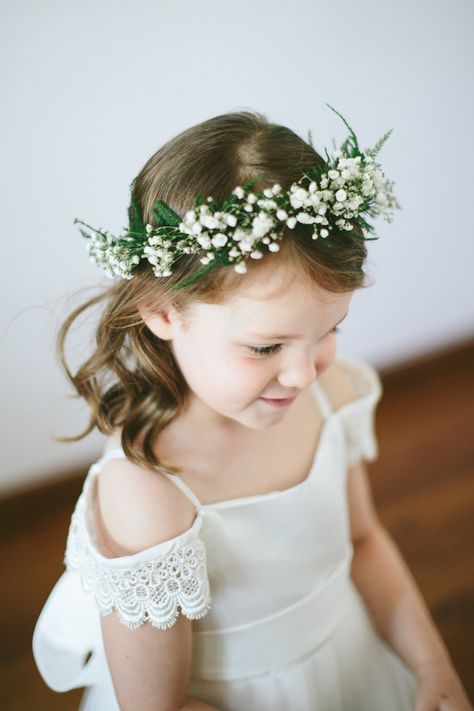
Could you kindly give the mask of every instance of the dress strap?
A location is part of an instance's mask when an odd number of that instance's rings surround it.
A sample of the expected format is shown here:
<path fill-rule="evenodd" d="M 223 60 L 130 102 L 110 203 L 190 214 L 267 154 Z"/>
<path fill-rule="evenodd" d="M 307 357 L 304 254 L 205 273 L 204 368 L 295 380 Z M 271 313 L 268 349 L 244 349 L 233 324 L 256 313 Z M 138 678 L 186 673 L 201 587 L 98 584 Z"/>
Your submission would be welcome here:
<path fill-rule="evenodd" d="M 163 472 L 173 483 L 175 483 L 192 502 L 197 509 L 200 510 L 202 506 L 201 502 L 199 500 L 189 487 L 185 484 L 179 476 Z M 125 453 L 121 447 L 110 450 L 104 454 L 95 464 L 96 467 L 100 469 L 102 467 L 110 460 L 116 458 L 126 458 Z"/>
<path fill-rule="evenodd" d="M 321 411 L 323 417 L 325 420 L 329 416 L 332 411 L 331 404 L 324 389 L 317 378 L 312 385 L 318 405 Z"/>
<path fill-rule="evenodd" d="M 163 472 L 172 482 L 180 488 L 183 492 L 191 501 L 199 512 L 202 506 L 200 501 L 194 493 L 182 479 L 177 475 Z"/>

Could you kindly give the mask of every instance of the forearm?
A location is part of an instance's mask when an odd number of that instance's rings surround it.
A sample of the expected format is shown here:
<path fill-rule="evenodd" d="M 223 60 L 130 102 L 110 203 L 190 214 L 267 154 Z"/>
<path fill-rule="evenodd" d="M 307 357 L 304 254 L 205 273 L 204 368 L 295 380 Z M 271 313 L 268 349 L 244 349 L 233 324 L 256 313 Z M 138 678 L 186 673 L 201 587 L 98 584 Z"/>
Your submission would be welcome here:
<path fill-rule="evenodd" d="M 355 545 L 351 571 L 352 578 L 363 598 L 379 633 L 416 674 L 427 665 L 435 663 L 452 665 L 449 653 L 433 621 L 419 589 L 398 548 L 385 527 L 379 526 L 367 537 Z"/>

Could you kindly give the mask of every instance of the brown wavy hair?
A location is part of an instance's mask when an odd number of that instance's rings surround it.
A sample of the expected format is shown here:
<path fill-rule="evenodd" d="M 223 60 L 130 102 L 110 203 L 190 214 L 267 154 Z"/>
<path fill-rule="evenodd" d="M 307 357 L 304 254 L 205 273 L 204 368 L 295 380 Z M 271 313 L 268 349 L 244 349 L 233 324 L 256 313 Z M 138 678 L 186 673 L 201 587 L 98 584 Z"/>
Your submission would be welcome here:
<path fill-rule="evenodd" d="M 116 427 L 121 427 L 121 444 L 126 455 L 132 462 L 174 475 L 183 472 L 180 467 L 159 460 L 154 448 L 161 431 L 183 411 L 190 391 L 168 341 L 160 339 L 149 330 L 139 314 L 138 307 L 144 304 L 153 311 L 159 311 L 171 303 L 184 317 L 191 302 L 224 303 L 235 291 L 258 276 L 260 261 L 247 260 L 248 273 L 241 275 L 229 266 L 218 265 L 192 284 L 180 290 L 172 290 L 173 285 L 191 276 L 202 266 L 197 255 L 184 255 L 174 264 L 172 276 L 156 278 L 148 261 L 142 261 L 134 270 L 132 280 L 120 279 L 72 311 L 60 327 L 57 338 L 58 358 L 77 394 L 88 402 L 90 421 L 85 430 L 76 436 L 56 437 L 56 441 L 69 442 L 81 440 L 96 427 L 105 435 L 110 435 Z M 197 195 L 202 192 L 222 202 L 232 191 L 250 177 L 263 176 L 251 189 L 260 192 L 278 182 L 285 191 L 311 166 L 324 161 L 313 147 L 287 127 L 269 122 L 264 114 L 248 110 L 219 115 L 189 128 L 170 140 L 147 161 L 133 183 L 133 195 L 141 210 L 144 222 L 153 224 L 151 211 L 156 199 L 164 200 L 179 216 L 193 208 Z M 261 262 L 294 266 L 301 279 L 333 293 L 343 293 L 368 286 L 363 266 L 367 253 L 365 241 L 348 233 L 331 232 L 331 249 L 322 239 L 312 240 L 297 224 L 295 228 L 283 235 L 279 252 L 265 254 Z M 72 324 L 79 315 L 97 304 L 104 304 L 95 335 L 95 349 L 74 375 L 69 369 L 65 355 L 65 339 Z M 143 445 L 136 446 L 138 435 Z"/>

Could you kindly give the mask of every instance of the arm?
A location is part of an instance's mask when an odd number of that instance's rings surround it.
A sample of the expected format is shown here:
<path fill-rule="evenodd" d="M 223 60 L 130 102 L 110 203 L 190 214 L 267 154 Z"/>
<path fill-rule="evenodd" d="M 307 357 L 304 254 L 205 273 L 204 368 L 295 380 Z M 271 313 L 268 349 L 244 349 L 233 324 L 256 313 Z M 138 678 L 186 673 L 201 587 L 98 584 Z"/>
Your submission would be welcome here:
<path fill-rule="evenodd" d="M 418 587 L 395 543 L 375 512 L 365 465 L 359 462 L 348 470 L 348 496 L 352 541 L 355 548 L 351 571 L 352 578 L 363 598 L 379 633 L 415 673 L 420 681 L 425 683 L 425 687 L 419 692 L 420 701 L 449 699 L 460 705 L 452 706 L 440 706 L 441 709 L 468 709 L 472 708 L 454 668 L 448 651 L 432 619 Z M 416 708 L 432 708 L 420 705 Z"/>
<path fill-rule="evenodd" d="M 432 619 L 415 581 L 394 541 L 377 516 L 372 500 L 366 467 L 362 462 L 349 469 L 348 480 L 349 505 L 351 524 L 351 536 L 354 547 L 351 575 L 354 582 L 364 599 L 380 634 L 415 672 L 425 665 L 435 662 L 450 663 L 449 653 Z"/>
<path fill-rule="evenodd" d="M 164 630 L 155 629 L 148 623 L 135 630 L 130 630 L 121 624 L 114 612 L 101 618 L 102 631 L 108 663 L 116 695 L 121 711 L 134 711 L 138 708 L 142 711 L 218 711 L 216 708 L 186 695 L 186 688 L 190 672 L 192 622 L 181 614 L 172 628 Z"/>
<path fill-rule="evenodd" d="M 149 620 L 133 629 L 122 623 L 115 610 L 102 616 L 100 620 L 107 662 L 116 695 L 121 711 L 212 711 L 213 707 L 193 699 L 187 693 L 191 671 L 192 649 L 192 621 L 178 607 L 179 613 L 175 621 L 164 629 L 154 627 Z M 195 518 L 194 507 L 178 488 L 158 473 L 146 471 L 128 461 L 112 459 L 99 474 L 95 525 L 98 530 L 103 555 L 113 558 L 131 555 L 174 538 L 189 529 Z"/>

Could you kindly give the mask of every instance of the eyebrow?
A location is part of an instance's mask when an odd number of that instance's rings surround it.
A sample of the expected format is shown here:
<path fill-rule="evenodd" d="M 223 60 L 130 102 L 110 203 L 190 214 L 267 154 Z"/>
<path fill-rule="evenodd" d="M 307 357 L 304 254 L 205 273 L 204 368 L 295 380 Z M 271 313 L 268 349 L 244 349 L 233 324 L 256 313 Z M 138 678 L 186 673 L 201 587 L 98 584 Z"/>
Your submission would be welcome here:
<path fill-rule="evenodd" d="M 288 340 L 298 338 L 298 334 L 294 334 L 280 335 L 276 334 L 272 335 L 253 334 L 249 333 L 249 337 L 253 338 L 262 339 L 267 340 L 265 339 L 276 340 Z M 343 317 L 333 328 L 334 328 L 344 321 L 348 314 L 348 310 Z"/>

